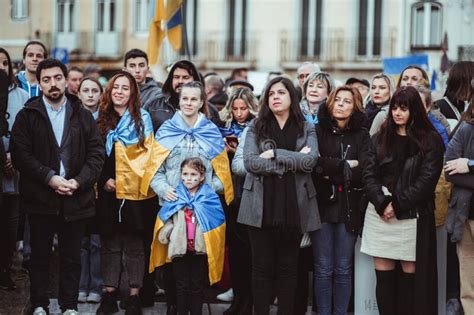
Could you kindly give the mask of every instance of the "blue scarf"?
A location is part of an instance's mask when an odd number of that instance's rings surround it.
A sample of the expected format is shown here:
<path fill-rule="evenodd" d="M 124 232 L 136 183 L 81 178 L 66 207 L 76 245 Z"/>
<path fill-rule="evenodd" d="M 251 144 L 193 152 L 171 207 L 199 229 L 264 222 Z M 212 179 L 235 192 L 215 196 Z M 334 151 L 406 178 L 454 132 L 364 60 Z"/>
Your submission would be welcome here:
<path fill-rule="evenodd" d="M 139 143 L 139 136 L 136 131 L 134 122 L 132 118 L 128 109 L 127 109 L 119 121 L 115 129 L 109 131 L 106 137 L 106 144 L 105 142 L 107 156 L 110 156 L 115 142 L 120 141 L 127 147 Z M 151 122 L 151 118 L 148 112 L 140 108 L 143 123 L 144 127 L 144 135 L 145 139 L 150 133 L 153 133 L 153 127 Z"/>
<path fill-rule="evenodd" d="M 208 232 L 216 228 L 225 223 L 225 217 L 221 202 L 218 196 L 208 184 L 203 184 L 199 189 L 194 196 L 191 196 L 188 190 L 182 182 L 177 186 L 176 191 L 178 198 L 176 201 L 169 202 L 165 202 L 158 214 L 161 221 L 165 222 L 173 216 L 177 212 L 186 207 L 193 210 L 202 229 L 203 233 Z"/>
<path fill-rule="evenodd" d="M 212 159 L 220 154 L 224 149 L 225 145 L 220 132 L 216 125 L 206 118 L 205 117 L 201 118 L 195 126 L 191 128 L 187 125 L 179 112 L 177 112 L 172 118 L 164 122 L 158 130 L 155 136 L 155 139 L 166 148 L 171 151 L 177 144 L 183 140 L 186 135 L 190 135 L 206 153 L 208 159 Z"/>

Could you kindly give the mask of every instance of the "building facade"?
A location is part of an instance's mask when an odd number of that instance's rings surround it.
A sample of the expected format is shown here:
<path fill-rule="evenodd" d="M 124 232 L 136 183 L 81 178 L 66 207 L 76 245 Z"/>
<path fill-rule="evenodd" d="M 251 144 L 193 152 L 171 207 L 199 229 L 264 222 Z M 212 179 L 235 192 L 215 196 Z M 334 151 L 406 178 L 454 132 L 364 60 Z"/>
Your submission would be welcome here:
<path fill-rule="evenodd" d="M 190 56 L 199 66 L 202 71 L 218 70 L 225 73 L 236 67 L 244 67 L 264 71 L 282 71 L 293 73 L 302 61 L 314 61 L 320 64 L 321 68 L 342 78 L 355 75 L 367 76 L 382 70 L 382 58 L 402 56 L 417 53 L 429 54 L 430 69 L 440 69 L 443 50 L 451 61 L 474 60 L 474 0 L 451 0 L 429 1 L 403 0 L 184 0 L 184 7 L 186 26 L 186 43 L 180 53 L 174 52 L 167 44 L 162 48 L 161 61 L 165 64 Z M 149 24 L 151 13 L 151 0 L 2 0 L 4 8 L 11 9 L 1 11 L 0 45 L 9 50 L 15 59 L 21 59 L 21 50 L 29 39 L 40 39 L 50 48 L 59 47 L 68 49 L 70 64 L 80 65 L 91 62 L 99 63 L 104 69 L 118 69 L 122 67 L 122 55 L 132 47 L 146 50 Z"/>

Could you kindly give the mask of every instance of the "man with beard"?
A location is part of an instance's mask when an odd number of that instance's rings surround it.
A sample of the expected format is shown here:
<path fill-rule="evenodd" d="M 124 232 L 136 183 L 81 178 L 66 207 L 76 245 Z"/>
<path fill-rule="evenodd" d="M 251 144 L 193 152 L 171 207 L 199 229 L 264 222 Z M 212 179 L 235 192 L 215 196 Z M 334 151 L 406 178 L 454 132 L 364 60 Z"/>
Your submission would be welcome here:
<path fill-rule="evenodd" d="M 167 78 L 164 83 L 162 89 L 162 94 L 156 102 L 151 102 L 142 107 L 149 112 L 151 116 L 155 132 L 161 125 L 165 121 L 171 118 L 179 107 L 179 94 L 183 85 L 189 82 L 197 81 L 204 85 L 203 81 L 195 65 L 191 62 L 187 60 L 182 60 L 177 62 L 172 66 Z M 217 124 L 220 123 L 218 111 L 214 105 L 208 103 L 209 117 L 210 120 Z"/>
<path fill-rule="evenodd" d="M 95 215 L 94 202 L 95 198 L 94 185 L 100 174 L 104 159 L 104 147 L 92 116 L 75 96 L 65 93 L 66 87 L 67 67 L 58 60 L 46 59 L 38 64 L 36 77 L 43 92 L 42 96 L 31 98 L 17 115 L 13 128 L 10 146 L 13 165 L 21 174 L 20 191 L 24 207 L 29 219 L 31 235 L 30 290 L 30 298 L 33 315 L 46 315 L 49 302 L 48 292 L 49 284 L 49 267 L 54 233 L 58 233 L 59 245 L 59 256 L 61 268 L 59 274 L 59 304 L 63 313 L 69 315 L 77 314 L 77 302 L 81 267 L 80 262 L 81 243 L 87 219 Z"/>

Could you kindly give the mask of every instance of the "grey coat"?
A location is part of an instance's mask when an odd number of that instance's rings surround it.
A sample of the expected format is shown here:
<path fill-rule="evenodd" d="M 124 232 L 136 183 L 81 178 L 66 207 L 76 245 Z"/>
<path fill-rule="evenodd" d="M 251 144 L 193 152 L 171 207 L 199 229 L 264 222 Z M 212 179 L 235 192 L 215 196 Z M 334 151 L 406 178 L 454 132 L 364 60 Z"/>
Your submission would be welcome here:
<path fill-rule="evenodd" d="M 239 140 L 240 140 L 235 152 L 234 157 L 232 160 L 231 168 L 233 174 L 239 176 L 243 177 L 246 176 L 247 172 L 245 168 L 243 156 L 244 150 L 245 141 L 248 129 L 248 127 L 246 127 L 243 131 Z"/>
<path fill-rule="evenodd" d="M 451 241 L 456 242 L 461 240 L 465 223 L 469 216 L 471 201 L 474 191 L 474 174 L 472 172 L 465 174 L 459 174 L 453 175 L 445 174 L 447 180 L 453 184 L 451 199 L 449 205 L 446 223 L 446 228 L 448 232 L 452 233 Z M 470 122 L 463 122 L 449 143 L 446 153 L 445 160 L 448 161 L 460 158 L 474 159 L 474 123 Z"/>
<path fill-rule="evenodd" d="M 243 151 L 245 168 L 248 172 L 246 176 L 243 188 L 243 193 L 238 218 L 239 223 L 255 227 L 261 227 L 263 218 L 263 205 L 264 195 L 263 177 L 273 175 L 282 175 L 291 169 L 296 170 L 295 177 L 297 199 L 302 233 L 314 231 L 319 229 L 321 225 L 316 197 L 316 191 L 313 184 L 311 176 L 311 172 L 317 161 L 318 153 L 317 139 L 314 125 L 307 122 L 303 133 L 297 140 L 295 152 L 282 149 L 276 149 L 276 156 L 272 159 L 265 159 L 258 156 L 264 151 L 261 144 L 257 144 L 254 122 L 248 128 Z M 309 146 L 311 149 L 311 153 L 305 154 L 299 152 L 304 146 Z"/>

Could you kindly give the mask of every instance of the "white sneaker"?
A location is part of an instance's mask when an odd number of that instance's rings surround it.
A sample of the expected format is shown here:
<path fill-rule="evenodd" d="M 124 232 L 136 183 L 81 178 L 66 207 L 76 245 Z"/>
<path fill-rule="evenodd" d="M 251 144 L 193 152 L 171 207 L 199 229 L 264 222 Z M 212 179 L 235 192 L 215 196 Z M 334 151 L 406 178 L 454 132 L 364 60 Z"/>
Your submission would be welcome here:
<path fill-rule="evenodd" d="M 86 292 L 79 292 L 78 297 L 78 302 L 83 303 L 87 302 L 87 298 L 88 296 Z"/>
<path fill-rule="evenodd" d="M 64 313 L 63 311 L 63 315 L 79 315 L 79 312 L 76 310 L 71 309 L 67 309 Z"/>
<path fill-rule="evenodd" d="M 234 297 L 233 290 L 232 288 L 227 291 L 216 296 L 217 299 L 224 302 L 229 302 L 233 301 Z"/>
<path fill-rule="evenodd" d="M 91 292 L 87 297 L 87 302 L 94 303 L 100 303 L 101 299 L 101 295 L 97 293 Z"/>
<path fill-rule="evenodd" d="M 34 310 L 33 315 L 47 315 L 47 313 L 44 309 L 43 307 L 36 307 Z"/>

